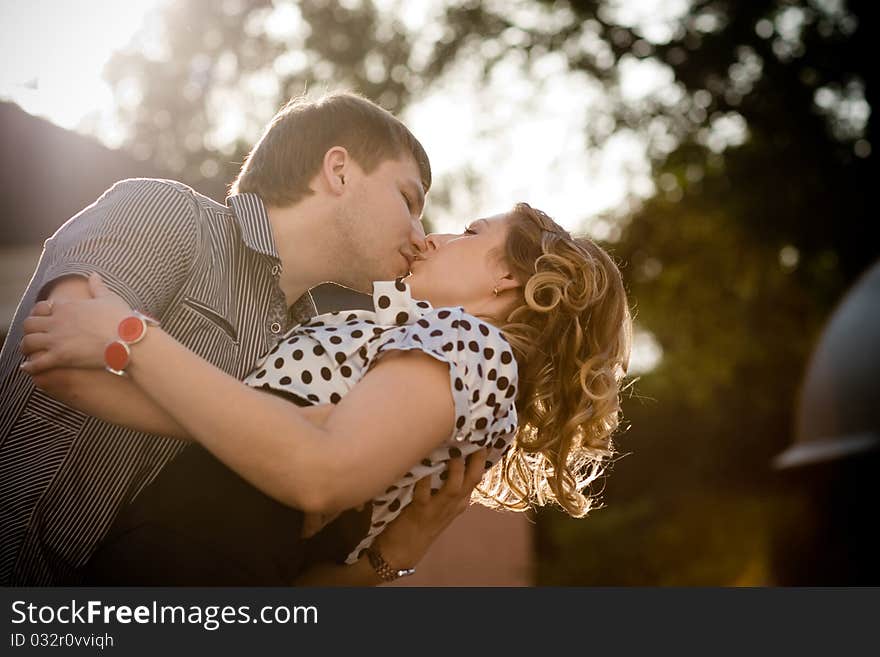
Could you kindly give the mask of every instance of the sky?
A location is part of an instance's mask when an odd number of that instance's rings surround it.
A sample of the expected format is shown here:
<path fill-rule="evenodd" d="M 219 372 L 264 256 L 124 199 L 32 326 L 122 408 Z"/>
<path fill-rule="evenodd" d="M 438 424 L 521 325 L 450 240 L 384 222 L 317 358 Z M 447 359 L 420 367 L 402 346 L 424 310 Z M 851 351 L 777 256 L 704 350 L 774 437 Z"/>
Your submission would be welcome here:
<path fill-rule="evenodd" d="M 654 190 L 644 147 L 635 136 L 624 133 L 613 136 L 601 151 L 584 148 L 583 126 L 601 108 L 602 94 L 586 77 L 567 71 L 563 58 L 550 56 L 539 62 L 535 78 L 527 79 L 516 64 L 498 66 L 488 83 L 479 79 L 477 68 L 465 61 L 407 109 L 402 117 L 430 154 L 436 180 L 467 167 L 482 180 L 475 189 L 452 185 L 448 207 L 426 208 L 437 230 L 458 231 L 473 218 L 502 212 L 521 199 L 547 212 L 568 229 L 603 239 L 613 237 L 615 225 L 600 215 L 623 204 L 631 190 L 646 196 Z M 101 74 L 111 55 L 131 42 L 149 12 L 160 9 L 165 0 L 0 0 L 0 100 L 12 100 L 27 111 L 73 131 L 86 129 L 111 148 L 121 145 L 125 130 L 113 120 L 113 93 Z M 656 0 L 631 0 L 620 3 L 622 19 L 632 22 L 659 16 L 660 6 L 672 17 L 684 0 L 664 4 Z M 661 72 L 631 66 L 622 91 L 636 95 L 666 82 Z M 441 8 L 434 0 L 411 0 L 399 18 L 416 31 Z M 635 344 L 639 362 L 650 363 L 657 351 L 642 335 Z M 379 6 L 395 0 L 375 0 Z"/>

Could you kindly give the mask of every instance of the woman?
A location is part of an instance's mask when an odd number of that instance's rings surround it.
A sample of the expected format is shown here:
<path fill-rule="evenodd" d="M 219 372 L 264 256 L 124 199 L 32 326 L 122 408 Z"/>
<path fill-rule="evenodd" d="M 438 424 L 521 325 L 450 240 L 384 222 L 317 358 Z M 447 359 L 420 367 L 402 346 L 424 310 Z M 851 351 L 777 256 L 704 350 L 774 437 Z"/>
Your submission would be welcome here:
<path fill-rule="evenodd" d="M 292 330 L 241 384 L 186 350 L 157 327 L 148 328 L 144 339 L 132 346 L 126 372 L 145 395 L 142 405 L 87 410 L 106 419 L 169 435 L 188 435 L 257 490 L 243 484 L 235 495 L 255 495 L 238 536 L 229 541 L 210 485 L 191 500 L 176 495 L 195 486 L 177 487 L 172 483 L 205 471 L 206 459 L 177 459 L 121 520 L 110 537 L 110 570 L 128 555 L 156 557 L 163 544 L 164 515 L 178 518 L 172 525 L 198 544 L 188 556 L 193 564 L 211 561 L 216 572 L 239 567 L 244 575 L 265 553 L 285 578 L 302 566 L 303 553 L 288 533 L 277 534 L 286 517 L 266 506 L 293 507 L 324 518 L 365 503 L 353 536 L 341 530 L 321 544 L 321 533 L 312 540 L 320 553 L 332 552 L 355 563 L 411 499 L 417 482 L 441 485 L 449 459 L 487 449 L 486 475 L 475 497 L 486 506 L 518 510 L 554 502 L 575 518 L 585 515 L 592 504 L 585 489 L 612 451 L 611 436 L 618 422 L 620 384 L 629 359 L 631 320 L 619 271 L 607 254 L 589 240 L 575 239 L 541 212 L 521 203 L 510 212 L 474 222 L 460 236 L 429 236 L 427 249 L 406 280 L 375 284 L 375 310 L 321 316 Z M 97 299 L 57 306 L 48 317 L 43 306 L 27 322 L 23 351 L 37 355 L 24 366 L 32 375 L 65 362 L 59 354 L 89 351 L 95 368 L 104 366 L 102 348 L 121 319 L 132 313 L 119 298 L 106 294 Z M 330 404 L 326 412 L 296 408 L 308 404 Z M 229 484 L 222 474 L 216 477 L 217 490 Z M 207 515 L 212 521 L 191 528 Z"/>

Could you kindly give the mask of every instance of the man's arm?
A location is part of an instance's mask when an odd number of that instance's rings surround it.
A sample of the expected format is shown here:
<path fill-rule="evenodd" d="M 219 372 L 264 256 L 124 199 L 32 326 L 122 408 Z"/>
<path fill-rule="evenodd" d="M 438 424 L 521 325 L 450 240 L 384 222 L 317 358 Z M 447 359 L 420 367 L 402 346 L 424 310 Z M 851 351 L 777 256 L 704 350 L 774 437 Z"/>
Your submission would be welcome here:
<path fill-rule="evenodd" d="M 487 450 L 484 448 L 468 456 L 466 468 L 462 457 L 449 460 L 448 477 L 443 486 L 434 496 L 430 493 L 430 477 L 423 478 L 416 484 L 412 501 L 376 539 L 374 545 L 393 569 L 412 568 L 418 564 L 441 533 L 467 508 L 472 491 L 482 478 Z M 293 583 L 297 586 L 373 586 L 383 583 L 365 556 L 349 566 L 332 563 L 320 563 L 311 567 Z"/>

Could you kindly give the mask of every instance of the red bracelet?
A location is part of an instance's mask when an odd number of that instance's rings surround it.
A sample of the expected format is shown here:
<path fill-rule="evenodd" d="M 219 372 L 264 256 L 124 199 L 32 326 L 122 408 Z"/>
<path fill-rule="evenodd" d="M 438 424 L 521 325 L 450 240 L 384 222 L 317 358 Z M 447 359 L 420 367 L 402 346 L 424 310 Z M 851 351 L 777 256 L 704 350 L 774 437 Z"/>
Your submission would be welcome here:
<path fill-rule="evenodd" d="M 131 315 L 127 316 L 120 321 L 117 328 L 118 339 L 109 343 L 105 349 L 104 354 L 105 369 L 118 376 L 124 376 L 126 368 L 130 361 L 131 350 L 130 345 L 140 342 L 145 337 L 148 325 L 159 326 L 159 321 L 139 311 L 133 311 Z"/>

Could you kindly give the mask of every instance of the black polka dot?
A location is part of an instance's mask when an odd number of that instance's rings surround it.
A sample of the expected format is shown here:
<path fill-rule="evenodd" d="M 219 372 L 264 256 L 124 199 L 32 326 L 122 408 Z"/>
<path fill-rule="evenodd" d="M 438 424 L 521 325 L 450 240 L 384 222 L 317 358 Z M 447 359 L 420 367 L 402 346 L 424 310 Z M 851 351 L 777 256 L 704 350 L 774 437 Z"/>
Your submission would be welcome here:
<path fill-rule="evenodd" d="M 334 356 L 335 361 L 339 364 L 341 364 L 345 362 L 346 358 L 346 354 L 342 352 L 337 352 Z"/>
<path fill-rule="evenodd" d="M 486 405 L 490 406 L 494 406 L 496 403 L 496 397 L 495 393 L 490 393 L 486 400 Z"/>
<path fill-rule="evenodd" d="M 488 439 L 488 437 L 487 436 L 483 436 L 483 438 L 477 441 L 475 441 L 475 444 L 481 447 L 485 445 Z"/>
<path fill-rule="evenodd" d="M 463 351 L 465 346 L 463 341 L 459 341 L 458 340 L 457 345 L 459 351 Z"/>
<path fill-rule="evenodd" d="M 266 374 L 266 370 L 260 370 L 257 374 L 255 378 L 258 379 L 264 378 Z"/>
<path fill-rule="evenodd" d="M 476 403 L 479 399 L 479 390 L 475 390 L 473 395 L 472 398 L 472 403 Z"/>
<path fill-rule="evenodd" d="M 488 423 L 487 419 L 483 417 L 479 418 L 478 418 L 474 425 L 477 430 L 481 430 L 485 429 Z"/>
<path fill-rule="evenodd" d="M 361 338 L 363 335 L 363 331 L 359 329 L 356 329 L 358 330 L 354 330 L 351 334 L 351 337 L 356 338 Z"/>
<path fill-rule="evenodd" d="M 366 360 L 367 356 L 367 350 L 365 346 L 363 346 L 359 349 L 358 353 L 362 359 Z"/>
<path fill-rule="evenodd" d="M 325 330 L 328 332 L 335 332 L 338 330 L 337 327 L 327 327 Z"/>
<path fill-rule="evenodd" d="M 388 508 L 391 512 L 397 511 L 400 508 L 401 504 L 399 499 L 394 499 L 391 503 Z"/>
<path fill-rule="evenodd" d="M 468 347 L 472 352 L 476 353 L 479 352 L 479 346 L 477 342 L 475 341 L 471 341 L 468 343 Z"/>
<path fill-rule="evenodd" d="M 335 392 L 331 394 L 330 398 L 330 402 L 334 404 L 336 404 L 341 400 L 341 396 L 337 393 Z"/>
<path fill-rule="evenodd" d="M 438 494 L 440 489 L 436 488 L 431 488 L 431 494 L 432 496 Z"/>
<path fill-rule="evenodd" d="M 461 455 L 461 450 L 456 447 L 451 447 L 449 450 L 449 456 L 452 458 L 459 458 Z"/>
<path fill-rule="evenodd" d="M 395 287 L 398 291 L 405 292 L 406 290 L 406 286 L 402 279 L 399 278 L 395 280 Z"/>
<path fill-rule="evenodd" d="M 374 327 L 372 330 L 374 336 L 379 335 L 381 335 L 384 331 L 385 330 L 379 327 Z"/>
<path fill-rule="evenodd" d="M 274 366 L 276 369 L 280 369 L 284 366 L 284 362 L 283 358 L 276 358 L 274 362 Z"/>
<path fill-rule="evenodd" d="M 497 382 L 497 386 L 500 390 L 504 390 L 508 387 L 509 383 L 509 380 L 505 377 L 501 376 L 503 377 L 498 378 Z"/>
<path fill-rule="evenodd" d="M 456 428 L 459 429 L 463 428 L 464 425 L 466 420 L 464 416 L 459 416 L 457 419 L 456 424 Z"/>
<path fill-rule="evenodd" d="M 380 528 L 384 526 L 385 525 L 387 521 L 381 520 L 372 524 L 373 529 L 374 528 Z"/>
<path fill-rule="evenodd" d="M 447 480 L 449 475 L 448 470 L 444 470 L 444 471 L 440 473 L 439 478 L 444 481 Z"/>
<path fill-rule="evenodd" d="M 460 327 L 468 331 L 472 328 L 470 323 L 466 320 L 462 319 L 460 322 Z"/>
<path fill-rule="evenodd" d="M 494 381 L 497 377 L 497 372 L 495 369 L 491 369 L 488 373 L 487 375 L 487 379 L 491 381 Z"/>
<path fill-rule="evenodd" d="M 339 336 L 335 335 L 330 337 L 329 341 L 333 344 L 337 345 L 342 343 L 343 339 Z"/>
<path fill-rule="evenodd" d="M 310 325 L 316 327 L 320 327 L 324 326 L 324 322 L 322 321 L 313 321 L 315 322 L 310 322 Z"/>
<path fill-rule="evenodd" d="M 451 351 L 454 347 L 453 343 L 450 342 L 443 345 L 442 350 L 442 351 L 447 352 Z"/>
<path fill-rule="evenodd" d="M 412 338 L 415 342 L 417 342 L 421 343 L 422 341 L 419 335 L 413 335 Z"/>
<path fill-rule="evenodd" d="M 482 366 L 479 362 L 477 365 L 477 373 L 480 378 L 482 378 L 483 374 Z"/>
<path fill-rule="evenodd" d="M 311 401 L 316 403 L 320 401 L 319 397 L 315 394 L 307 394 L 307 399 Z"/>
<path fill-rule="evenodd" d="M 312 377 L 311 373 L 307 370 L 306 370 L 301 373 L 301 378 L 303 382 L 307 384 L 311 383 L 312 379 Z"/>
<path fill-rule="evenodd" d="M 278 382 L 282 385 L 288 385 L 292 383 L 292 379 L 288 376 L 283 376 Z"/>
<path fill-rule="evenodd" d="M 353 313 L 351 314 L 350 314 L 346 317 L 346 321 L 353 321 L 357 319 L 357 315 Z"/>
<path fill-rule="evenodd" d="M 447 310 L 443 310 L 438 313 L 438 318 L 441 319 L 445 319 L 450 316 L 451 312 Z"/>
<path fill-rule="evenodd" d="M 433 330 L 430 334 L 431 337 L 438 337 L 442 335 L 443 333 L 442 331 L 438 329 L 439 330 Z"/>
<path fill-rule="evenodd" d="M 451 327 L 455 329 L 459 328 L 459 320 L 453 320 L 450 324 Z"/>
<path fill-rule="evenodd" d="M 506 398 L 513 398 L 516 392 L 516 387 L 512 385 L 507 389 L 506 396 L 505 394 Z"/>
<path fill-rule="evenodd" d="M 492 469 L 493 465 L 491 461 L 485 461 L 484 468 L 486 470 Z"/>
<path fill-rule="evenodd" d="M 340 368 L 340 373 L 342 376 L 347 378 L 351 376 L 352 372 L 351 368 L 349 366 L 345 365 Z"/>
<path fill-rule="evenodd" d="M 429 305 L 427 302 L 423 301 L 418 301 L 416 305 L 420 308 L 426 309 L 430 306 Z"/>
<path fill-rule="evenodd" d="M 385 500 L 374 500 L 373 502 L 373 506 L 383 506 L 388 502 Z"/>
<path fill-rule="evenodd" d="M 488 359 L 487 360 L 491 359 L 494 355 L 494 351 L 495 350 L 490 347 L 486 347 L 483 351 L 484 358 Z"/>
<path fill-rule="evenodd" d="M 494 443 L 494 447 L 498 449 L 505 447 L 505 442 L 504 438 L 500 438 Z"/>
<path fill-rule="evenodd" d="M 409 319 L 409 314 L 403 310 L 402 312 L 398 313 L 395 318 L 396 324 L 400 325 L 401 324 L 405 324 Z"/>
<path fill-rule="evenodd" d="M 319 356 L 324 354 L 325 350 L 323 346 L 321 345 L 316 345 L 313 350 L 314 355 Z"/>
<path fill-rule="evenodd" d="M 487 337 L 489 336 L 490 332 L 489 328 L 484 324 L 479 324 L 479 330 L 481 334 Z"/>
<path fill-rule="evenodd" d="M 463 388 L 463 383 L 461 379 L 460 378 L 456 378 L 454 384 L 456 390 L 461 391 Z"/>
<path fill-rule="evenodd" d="M 424 328 L 429 328 L 430 324 L 427 320 L 423 319 L 421 319 L 416 323 L 420 326 Z"/>
<path fill-rule="evenodd" d="M 303 354 L 302 350 L 298 349 L 291 353 L 294 360 L 301 360 L 303 356 Z"/>
<path fill-rule="evenodd" d="M 385 295 L 381 295 L 378 300 L 377 304 L 381 309 L 385 309 L 389 307 L 391 302 L 389 297 Z"/>
<path fill-rule="evenodd" d="M 426 458 L 421 461 L 422 465 L 426 467 L 430 467 L 433 465 L 432 461 L 428 458 Z"/>
<path fill-rule="evenodd" d="M 299 339 L 299 338 L 300 337 L 296 336 L 287 341 L 287 344 L 291 345 L 296 343 Z"/>
<path fill-rule="evenodd" d="M 396 485 L 390 485 L 385 491 L 386 494 L 390 493 L 399 489 L 398 488 Z"/>
<path fill-rule="evenodd" d="M 511 352 L 507 351 L 503 351 L 500 358 L 503 364 L 508 364 L 513 360 Z"/>
<path fill-rule="evenodd" d="M 330 369 L 324 366 L 321 370 L 321 375 L 324 380 L 329 381 L 332 377 L 332 373 Z"/>

